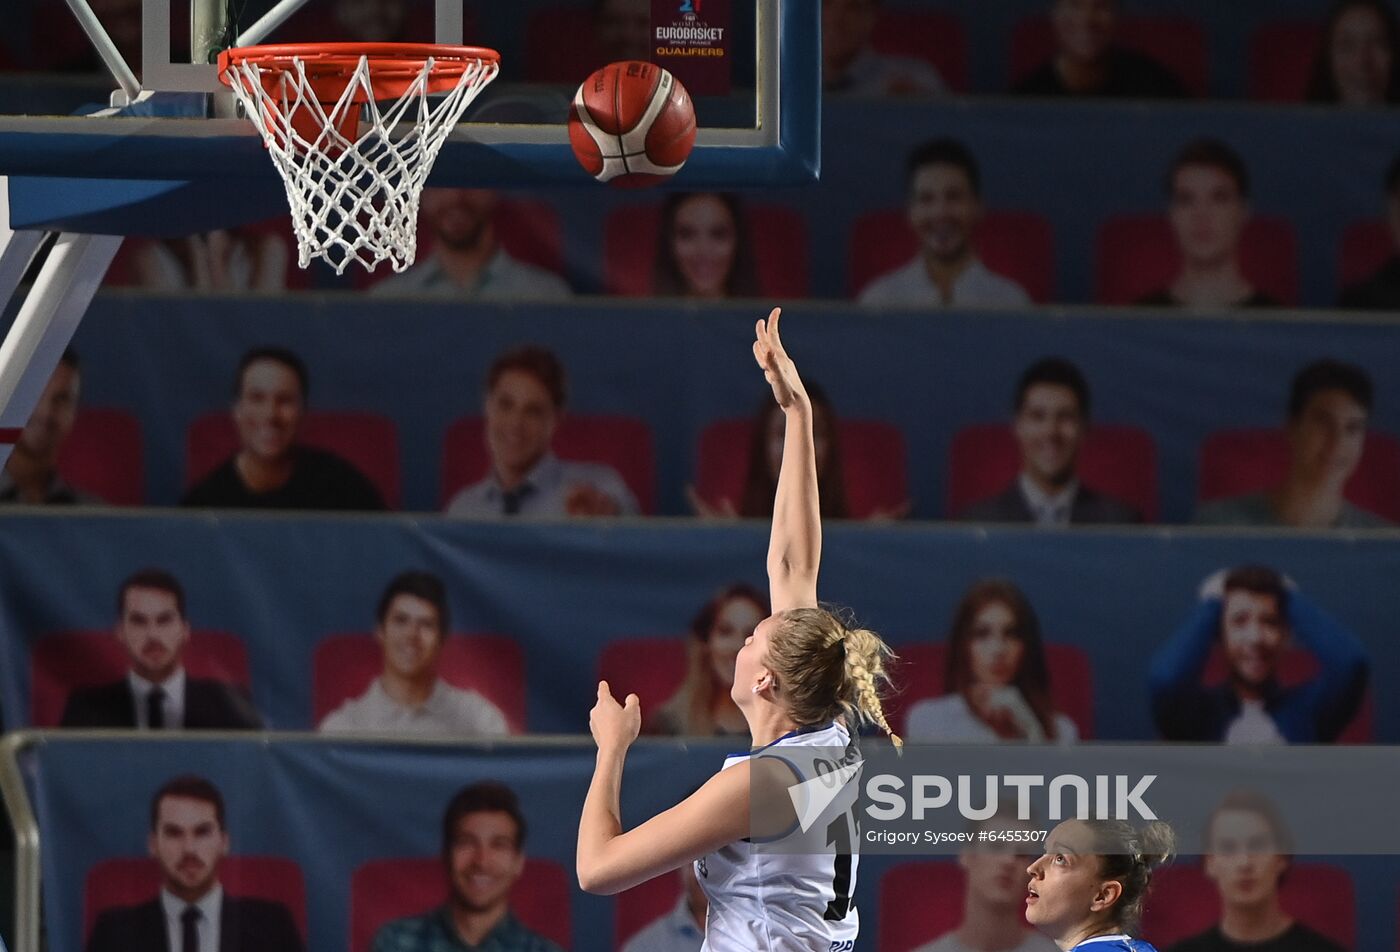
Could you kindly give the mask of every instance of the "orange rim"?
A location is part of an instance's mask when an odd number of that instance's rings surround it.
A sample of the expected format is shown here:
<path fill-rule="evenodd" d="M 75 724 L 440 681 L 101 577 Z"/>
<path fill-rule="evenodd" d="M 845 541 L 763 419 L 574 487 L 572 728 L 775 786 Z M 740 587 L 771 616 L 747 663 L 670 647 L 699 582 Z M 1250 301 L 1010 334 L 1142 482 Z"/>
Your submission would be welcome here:
<path fill-rule="evenodd" d="M 367 57 L 376 92 L 381 92 L 381 81 L 386 92 L 418 76 L 426 60 L 434 59 L 433 70 L 428 81 L 428 90 L 436 92 L 454 86 L 468 67 L 477 63 L 499 65 L 498 51 L 481 47 L 418 43 L 310 43 L 263 45 L 231 48 L 220 52 L 217 62 L 219 79 L 227 85 L 233 84 L 228 70 L 241 63 L 252 63 L 272 72 L 292 69 L 297 61 L 301 62 L 308 78 L 319 87 L 318 81 L 348 77 L 358 66 L 361 57 Z"/>

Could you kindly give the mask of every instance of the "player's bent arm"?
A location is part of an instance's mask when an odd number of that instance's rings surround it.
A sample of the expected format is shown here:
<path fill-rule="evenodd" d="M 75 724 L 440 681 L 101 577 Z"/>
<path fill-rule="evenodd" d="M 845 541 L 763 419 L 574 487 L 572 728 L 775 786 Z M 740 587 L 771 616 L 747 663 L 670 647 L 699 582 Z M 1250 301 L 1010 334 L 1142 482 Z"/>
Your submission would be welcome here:
<path fill-rule="evenodd" d="M 720 771 L 690 797 L 631 830 L 623 833 L 617 804 L 625 749 L 614 752 L 600 750 L 597 768 L 584 806 L 577 847 L 576 870 L 581 888 L 590 893 L 610 896 L 681 866 L 723 846 L 738 841 L 749 834 L 749 765 L 745 763 Z"/>

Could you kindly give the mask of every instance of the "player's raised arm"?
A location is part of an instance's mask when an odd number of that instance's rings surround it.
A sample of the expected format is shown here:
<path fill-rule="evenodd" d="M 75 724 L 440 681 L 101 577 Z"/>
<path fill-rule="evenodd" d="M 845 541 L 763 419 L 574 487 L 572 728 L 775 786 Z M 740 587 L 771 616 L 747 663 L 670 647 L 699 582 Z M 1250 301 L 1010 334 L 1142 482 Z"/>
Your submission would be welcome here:
<path fill-rule="evenodd" d="M 757 321 L 753 352 L 785 417 L 785 439 L 775 498 L 767 563 L 772 611 L 776 614 L 792 608 L 817 607 L 817 581 L 821 552 L 821 530 L 811 402 L 794 364 L 783 348 L 779 332 L 780 308 L 774 308 L 766 321 Z"/>

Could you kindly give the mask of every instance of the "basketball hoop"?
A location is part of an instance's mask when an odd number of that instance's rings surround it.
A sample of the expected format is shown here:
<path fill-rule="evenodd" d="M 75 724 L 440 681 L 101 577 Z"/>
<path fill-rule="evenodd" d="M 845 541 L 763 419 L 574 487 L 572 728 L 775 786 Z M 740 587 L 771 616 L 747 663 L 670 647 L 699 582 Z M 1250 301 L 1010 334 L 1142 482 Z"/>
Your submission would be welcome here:
<path fill-rule="evenodd" d="M 325 43 L 255 46 L 227 49 L 218 56 L 218 78 L 232 89 L 247 118 L 254 122 L 285 184 L 298 244 L 298 264 L 303 268 L 319 257 L 341 274 L 352 260 L 370 270 L 387 259 L 396 272 L 405 270 L 415 259 L 417 217 L 421 192 L 439 149 L 465 110 L 499 71 L 499 53 L 485 48 L 403 43 Z"/>

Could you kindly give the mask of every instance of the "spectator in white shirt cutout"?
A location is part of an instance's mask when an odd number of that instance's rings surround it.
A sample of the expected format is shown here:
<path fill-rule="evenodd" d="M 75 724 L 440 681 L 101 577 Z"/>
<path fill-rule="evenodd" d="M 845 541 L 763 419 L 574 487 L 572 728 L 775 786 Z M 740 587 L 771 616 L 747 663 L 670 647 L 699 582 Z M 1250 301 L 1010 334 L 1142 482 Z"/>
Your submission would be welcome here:
<path fill-rule="evenodd" d="M 663 916 L 651 922 L 622 946 L 622 952 L 700 952 L 705 936 L 705 926 L 708 907 L 707 899 L 698 882 L 693 863 L 687 863 L 675 872 L 683 884 L 682 893 L 674 907 Z"/>
<path fill-rule="evenodd" d="M 888 306 L 974 306 L 1016 308 L 1029 306 L 1032 302 L 1023 288 L 1012 280 L 989 270 L 976 255 L 973 245 L 974 232 L 983 215 L 980 172 L 973 154 L 960 142 L 944 138 L 922 144 L 911 153 L 906 161 L 908 220 L 921 246 L 910 262 L 873 280 L 858 294 L 860 304 Z"/>
<path fill-rule="evenodd" d="M 618 471 L 601 463 L 559 460 L 550 447 L 563 416 L 567 395 L 567 376 L 557 356 L 545 348 L 528 344 L 500 355 L 488 371 L 484 403 L 485 439 L 491 467 L 482 480 L 461 490 L 450 501 L 446 511 L 449 516 L 519 515 L 548 517 L 637 515 L 640 506 Z"/>
<path fill-rule="evenodd" d="M 448 685 L 439 675 L 439 662 L 450 619 L 445 587 L 440 578 L 427 572 L 409 571 L 392 578 L 379 601 L 375 636 L 383 650 L 384 670 L 361 696 L 347 701 L 324 718 L 318 728 L 324 732 L 376 731 L 419 735 L 498 736 L 510 733 L 505 716 L 496 706 L 477 692 Z"/>
<path fill-rule="evenodd" d="M 494 220 L 498 196 L 490 190 L 429 188 L 422 195 L 423 222 L 434 233 L 435 243 L 430 258 L 374 286 L 372 294 L 429 294 L 452 298 L 486 300 L 535 299 L 562 299 L 572 294 L 564 279 L 548 270 L 513 258 L 498 242 Z"/>
<path fill-rule="evenodd" d="M 1070 743 L 1079 739 L 1074 722 L 1053 708 L 1049 674 L 1038 620 L 1027 597 L 1011 582 L 992 578 L 974 583 L 957 606 L 947 647 L 944 696 L 916 703 L 908 712 L 905 737 L 908 741 L 993 743 L 1002 740 Z"/>

